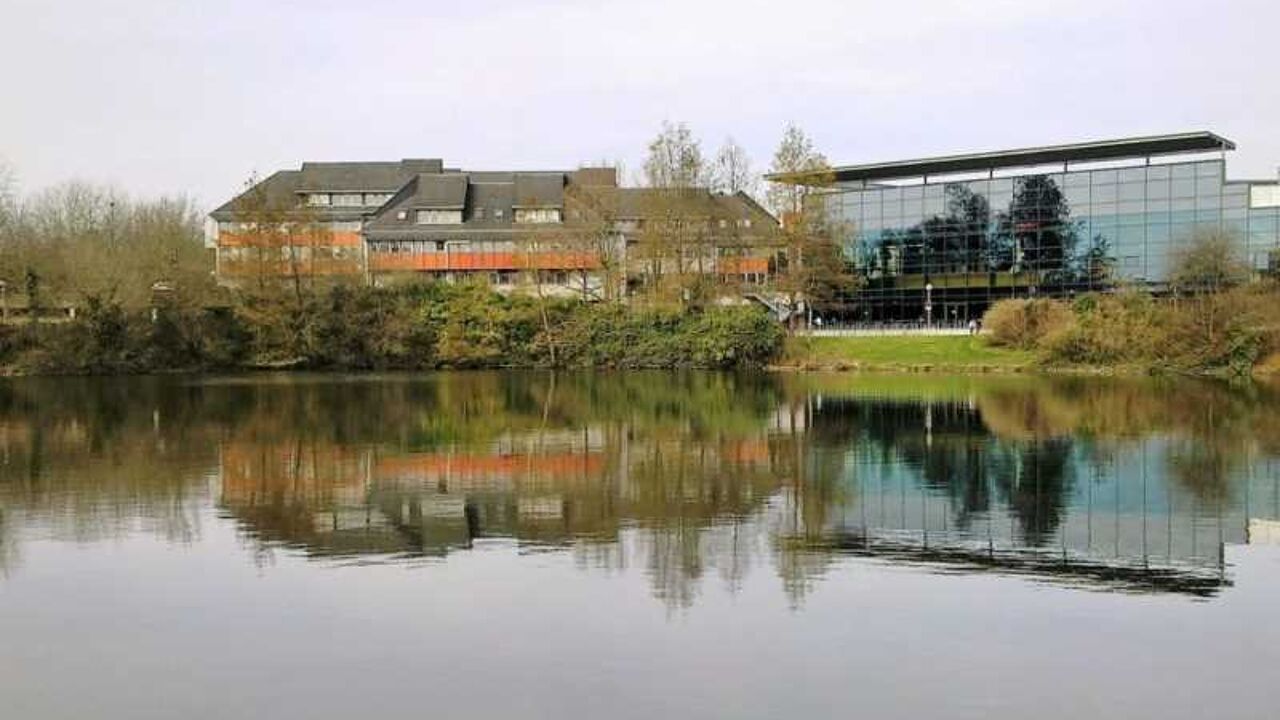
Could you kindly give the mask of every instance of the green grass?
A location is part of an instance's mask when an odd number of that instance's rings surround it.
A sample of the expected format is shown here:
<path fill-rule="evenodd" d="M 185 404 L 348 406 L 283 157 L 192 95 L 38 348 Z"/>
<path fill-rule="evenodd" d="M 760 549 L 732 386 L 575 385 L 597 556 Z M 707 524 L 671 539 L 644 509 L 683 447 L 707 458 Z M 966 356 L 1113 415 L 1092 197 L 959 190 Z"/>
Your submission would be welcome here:
<path fill-rule="evenodd" d="M 1035 361 L 1034 353 L 990 346 L 982 337 L 964 336 L 879 336 L 875 337 L 793 337 L 788 339 L 783 364 L 804 367 L 854 367 L 864 369 L 1016 370 L 1031 368 Z"/>

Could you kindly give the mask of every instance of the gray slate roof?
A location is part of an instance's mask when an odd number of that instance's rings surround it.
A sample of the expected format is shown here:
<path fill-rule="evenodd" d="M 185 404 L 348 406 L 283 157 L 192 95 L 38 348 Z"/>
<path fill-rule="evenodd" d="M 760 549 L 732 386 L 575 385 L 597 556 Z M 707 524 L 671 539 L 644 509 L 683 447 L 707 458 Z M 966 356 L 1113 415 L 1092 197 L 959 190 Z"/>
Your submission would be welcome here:
<path fill-rule="evenodd" d="M 419 174 L 412 182 L 414 190 L 409 204 L 416 208 L 462 209 L 466 206 L 468 179 L 466 175 L 458 174 Z"/>
<path fill-rule="evenodd" d="M 539 174 L 519 173 L 514 176 L 514 207 L 521 208 L 549 208 L 562 207 L 564 203 L 564 193 L 565 177 L 563 173 L 543 173 Z"/>
<path fill-rule="evenodd" d="M 762 230 L 776 225 L 775 219 L 746 194 L 718 195 L 705 189 L 673 190 L 616 187 L 616 172 L 607 168 L 592 168 L 571 172 L 467 172 L 446 170 L 439 159 L 411 159 L 393 162 L 303 163 L 301 170 L 280 171 L 263 180 L 258 187 L 272 204 L 284 208 L 301 208 L 301 194 L 309 192 L 340 192 L 393 193 L 392 198 L 379 209 L 324 206 L 307 208 L 307 212 L 329 220 L 365 220 L 365 229 L 375 234 L 394 231 L 437 232 L 511 228 L 515 208 L 565 208 L 567 194 L 574 196 L 581 207 L 592 207 L 617 219 L 643 219 L 674 197 L 684 204 L 682 210 L 705 218 L 735 220 L 750 218 L 754 227 Z M 415 209 L 464 209 L 464 223 L 459 226 L 417 226 Z M 215 220 L 235 220 L 236 202 L 247 195 L 248 191 L 210 213 Z M 572 210 L 565 212 L 565 221 L 572 221 L 578 214 Z"/>

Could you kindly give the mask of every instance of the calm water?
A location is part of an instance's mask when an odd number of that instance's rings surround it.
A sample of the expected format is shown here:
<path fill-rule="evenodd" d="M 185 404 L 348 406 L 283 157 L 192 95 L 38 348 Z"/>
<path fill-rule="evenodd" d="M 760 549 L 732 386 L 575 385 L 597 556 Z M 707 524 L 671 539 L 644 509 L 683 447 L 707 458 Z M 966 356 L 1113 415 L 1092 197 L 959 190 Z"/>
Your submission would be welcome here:
<path fill-rule="evenodd" d="M 645 374 L 445 373 L 413 376 L 261 376 L 229 379 L 27 380 L 0 382 L 0 718 L 335 718 L 396 716 L 506 718 L 1025 718 L 1277 718 L 1280 704 L 1280 391 L 1196 383 L 1086 379 Z"/>

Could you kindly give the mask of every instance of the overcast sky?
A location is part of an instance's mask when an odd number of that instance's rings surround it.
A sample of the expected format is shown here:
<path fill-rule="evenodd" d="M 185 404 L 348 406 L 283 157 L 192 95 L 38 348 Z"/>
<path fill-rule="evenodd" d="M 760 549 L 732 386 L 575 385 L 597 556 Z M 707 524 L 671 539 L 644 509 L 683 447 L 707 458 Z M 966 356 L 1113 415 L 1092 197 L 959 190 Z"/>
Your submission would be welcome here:
<path fill-rule="evenodd" d="M 763 169 L 788 121 L 805 128 L 833 163 L 841 164 L 1195 129 L 1213 130 L 1239 143 L 1227 166 L 1233 177 L 1274 177 L 1280 161 L 1280 4 L 1277 0 L 1031 1 L 795 0 L 568 0 L 549 2 L 497 0 L 267 0 L 226 2 L 171 0 L 4 0 L 0 12 L 0 63 L 6 84 L 0 110 L 0 154 L 26 192 L 70 178 L 112 183 L 135 194 L 189 194 L 207 208 L 234 194 L 248 176 L 315 160 L 443 157 L 448 165 L 476 169 L 570 168 L 603 160 L 620 160 L 635 172 L 647 141 L 665 120 L 687 121 L 710 152 L 727 136 L 735 137 Z"/>

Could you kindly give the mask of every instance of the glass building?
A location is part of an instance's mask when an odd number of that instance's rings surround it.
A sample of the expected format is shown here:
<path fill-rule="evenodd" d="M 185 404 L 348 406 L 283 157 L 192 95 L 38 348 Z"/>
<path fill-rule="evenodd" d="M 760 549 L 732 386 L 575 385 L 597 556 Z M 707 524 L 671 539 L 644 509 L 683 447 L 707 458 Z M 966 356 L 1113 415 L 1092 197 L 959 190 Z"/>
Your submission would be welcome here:
<path fill-rule="evenodd" d="M 834 168 L 823 176 L 770 178 L 814 186 L 809 205 L 819 204 L 844 240 L 846 256 L 864 282 L 848 303 L 847 320 L 878 322 L 962 322 L 979 316 L 996 299 L 1042 295 L 1069 297 L 1078 293 L 1136 285 L 1158 292 L 1165 290 L 1172 263 L 1200 232 L 1224 232 L 1239 244 L 1239 256 L 1260 274 L 1275 272 L 1280 258 L 1280 184 L 1275 181 L 1231 181 L 1226 178 L 1225 155 L 1235 144 L 1212 133 L 1201 132 Z"/>

